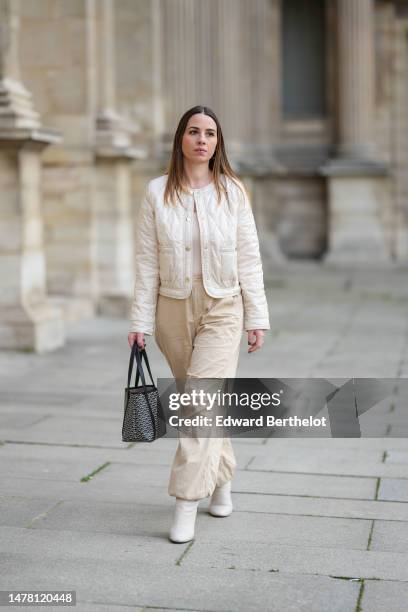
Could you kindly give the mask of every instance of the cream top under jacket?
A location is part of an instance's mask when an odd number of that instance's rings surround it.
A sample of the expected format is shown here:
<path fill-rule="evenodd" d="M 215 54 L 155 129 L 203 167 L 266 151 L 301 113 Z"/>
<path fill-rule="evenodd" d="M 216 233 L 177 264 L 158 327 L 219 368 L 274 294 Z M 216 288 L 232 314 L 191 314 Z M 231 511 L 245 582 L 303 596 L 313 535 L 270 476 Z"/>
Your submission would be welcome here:
<path fill-rule="evenodd" d="M 244 308 L 244 330 L 270 329 L 268 307 L 264 289 L 263 272 L 256 227 L 251 205 L 246 194 L 241 192 L 237 184 L 231 178 L 222 176 L 229 196 L 228 201 L 223 193 L 219 206 L 214 183 L 180 194 L 181 202 L 165 205 L 163 196 L 168 175 L 163 175 L 150 181 L 146 186 L 137 215 L 135 243 L 135 277 L 134 296 L 130 312 L 130 332 L 143 332 L 148 335 L 153 335 L 155 327 L 155 316 L 158 294 L 185 300 L 192 292 L 193 258 L 193 207 L 195 198 L 200 235 L 201 265 L 204 288 L 211 297 L 228 297 L 242 292 Z"/>
<path fill-rule="evenodd" d="M 202 274 L 201 249 L 200 231 L 199 226 L 197 212 L 198 211 L 194 211 L 194 205 L 193 207 L 193 222 L 192 243 L 192 247 L 193 275 L 197 275 Z"/>

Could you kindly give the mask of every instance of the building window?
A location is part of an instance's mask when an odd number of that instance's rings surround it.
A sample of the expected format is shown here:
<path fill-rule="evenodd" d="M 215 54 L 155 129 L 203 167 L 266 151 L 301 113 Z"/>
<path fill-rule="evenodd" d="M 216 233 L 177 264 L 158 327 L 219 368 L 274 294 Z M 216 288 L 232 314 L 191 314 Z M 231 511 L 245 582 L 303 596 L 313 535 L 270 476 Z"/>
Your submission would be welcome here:
<path fill-rule="evenodd" d="M 282 37 L 281 62 L 282 88 L 282 99 L 281 104 L 283 119 L 312 119 L 325 117 L 326 113 L 325 94 L 326 90 L 325 77 L 325 0 L 281 0 Z"/>

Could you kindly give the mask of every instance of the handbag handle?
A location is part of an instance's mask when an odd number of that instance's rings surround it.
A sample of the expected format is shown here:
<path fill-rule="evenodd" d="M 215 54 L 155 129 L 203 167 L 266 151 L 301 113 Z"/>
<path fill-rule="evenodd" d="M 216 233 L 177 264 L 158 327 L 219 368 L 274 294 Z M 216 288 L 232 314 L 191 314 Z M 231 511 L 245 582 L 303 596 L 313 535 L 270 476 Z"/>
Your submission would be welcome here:
<path fill-rule="evenodd" d="M 140 352 L 141 358 L 141 362 L 142 362 L 144 357 L 146 364 L 150 377 L 153 386 L 155 386 L 154 380 L 152 374 L 149 363 L 147 355 L 145 348 L 143 348 Z M 135 382 L 135 387 L 137 387 L 139 382 L 139 371 L 137 368 Z"/>
<path fill-rule="evenodd" d="M 136 364 L 137 374 L 140 370 L 140 375 L 142 382 L 143 389 L 150 412 L 152 418 L 152 422 L 154 430 L 154 440 L 157 435 L 156 424 L 154 416 L 150 403 L 146 387 L 146 383 L 140 355 L 139 348 L 135 341 L 132 346 L 129 365 L 128 374 L 128 388 L 130 387 L 131 377 L 133 366 L 134 359 L 136 358 Z M 150 372 L 150 366 L 149 369 Z"/>
<path fill-rule="evenodd" d="M 130 387 L 131 381 L 131 377 L 133 366 L 134 359 L 136 359 L 136 374 L 138 375 L 140 371 L 140 376 L 142 381 L 142 385 L 145 387 L 146 386 L 145 377 L 143 369 L 141 362 L 140 355 L 141 350 L 135 341 L 132 346 L 129 364 L 128 373 L 128 387 Z M 150 373 L 150 367 L 149 370 Z"/>

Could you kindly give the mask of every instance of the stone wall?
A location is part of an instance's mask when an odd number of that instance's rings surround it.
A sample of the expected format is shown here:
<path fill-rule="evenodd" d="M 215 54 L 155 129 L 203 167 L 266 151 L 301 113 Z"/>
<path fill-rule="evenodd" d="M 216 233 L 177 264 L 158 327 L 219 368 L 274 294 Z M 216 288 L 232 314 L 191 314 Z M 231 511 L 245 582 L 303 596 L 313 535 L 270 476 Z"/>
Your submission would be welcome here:
<path fill-rule="evenodd" d="M 284 120 L 281 104 L 281 0 L 1 0 L 0 94 L 2 98 L 0 118 L 0 179 L 2 186 L 4 231 L 1 254 L 6 268 L 21 276 L 4 285 L 2 338 L 12 346 L 20 345 L 11 313 L 20 313 L 36 347 L 52 347 L 38 321 L 47 310 L 50 327 L 62 343 L 61 319 L 49 304 L 60 304 L 65 321 L 100 312 L 125 314 L 133 291 L 133 228 L 145 182 L 164 172 L 178 120 L 189 105 L 202 104 L 212 106 L 221 121 L 231 164 L 249 187 L 268 275 L 288 258 L 331 258 L 339 263 L 371 262 L 374 254 L 382 260 L 408 261 L 408 15 L 403 3 L 384 0 L 334 0 L 326 3 L 326 117 Z M 33 310 L 32 303 L 42 304 L 40 310 Z"/>

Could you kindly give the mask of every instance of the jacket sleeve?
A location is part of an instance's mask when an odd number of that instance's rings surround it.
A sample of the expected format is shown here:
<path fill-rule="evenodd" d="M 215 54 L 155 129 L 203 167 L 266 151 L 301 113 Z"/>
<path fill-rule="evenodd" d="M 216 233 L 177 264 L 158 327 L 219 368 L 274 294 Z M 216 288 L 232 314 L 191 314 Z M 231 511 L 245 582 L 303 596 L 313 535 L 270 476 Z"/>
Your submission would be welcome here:
<path fill-rule="evenodd" d="M 270 329 L 268 306 L 264 288 L 263 270 L 259 247 L 259 243 L 255 221 L 250 202 L 246 194 L 243 196 L 239 190 L 237 238 L 238 275 L 243 297 L 244 309 L 244 327 L 245 331 L 260 329 L 266 330 Z"/>
<path fill-rule="evenodd" d="M 129 332 L 142 332 L 148 335 L 153 335 L 155 327 L 155 317 L 159 285 L 159 274 L 158 247 L 153 203 L 148 184 L 144 191 L 137 216 L 135 238 L 135 276 L 134 295 L 130 313 L 130 327 Z"/>

